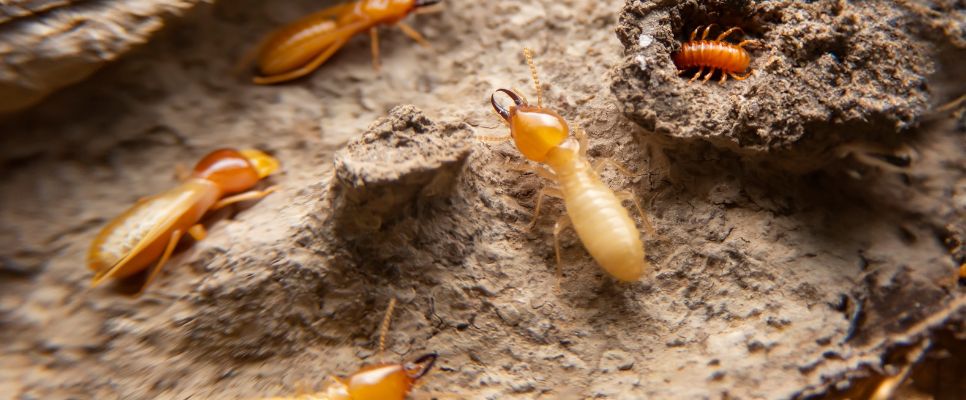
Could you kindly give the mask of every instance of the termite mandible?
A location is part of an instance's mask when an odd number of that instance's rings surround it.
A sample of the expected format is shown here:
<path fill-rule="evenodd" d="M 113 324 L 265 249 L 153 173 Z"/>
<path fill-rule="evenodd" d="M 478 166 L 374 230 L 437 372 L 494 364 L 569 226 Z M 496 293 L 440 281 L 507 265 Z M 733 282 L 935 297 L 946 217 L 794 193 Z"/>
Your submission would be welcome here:
<path fill-rule="evenodd" d="M 273 192 L 275 188 L 247 191 L 261 180 L 279 169 L 279 162 L 274 158 L 260 151 L 252 149 L 238 151 L 233 149 L 220 149 L 210 153 L 198 163 L 188 178 L 182 184 L 160 194 L 142 199 L 103 228 L 91 244 L 87 258 L 88 267 L 95 272 L 92 282 L 93 287 L 108 278 L 123 278 L 141 271 L 160 258 L 151 270 L 138 293 L 142 292 L 151 283 L 168 259 L 182 236 L 186 233 L 196 240 L 201 240 L 207 235 L 204 227 L 198 222 L 207 211 L 215 210 L 234 203 L 261 198 Z"/>
<path fill-rule="evenodd" d="M 624 175 L 633 176 L 629 171 L 610 159 L 602 159 L 592 165 L 586 155 L 587 146 L 586 133 L 580 128 L 575 129 L 575 135 L 571 138 L 568 123 L 558 113 L 543 107 L 541 89 L 530 49 L 525 49 L 524 53 L 530 68 L 537 94 L 537 105 L 530 105 L 523 96 L 512 90 L 502 88 L 495 91 L 490 99 L 493 108 L 511 129 L 508 136 L 483 140 L 511 140 L 526 159 L 543 165 L 521 164 L 516 169 L 531 171 L 545 179 L 556 183 L 558 187 L 545 187 L 538 194 L 531 228 L 537 223 L 544 196 L 563 198 L 567 214 L 558 219 L 554 228 L 554 245 L 557 264 L 557 274 L 561 274 L 561 263 L 559 236 L 564 229 L 572 226 L 585 247 L 597 263 L 613 277 L 624 282 L 637 281 L 644 273 L 648 264 L 645 258 L 644 247 L 634 221 L 622 204 L 623 199 L 633 201 L 644 222 L 645 227 L 652 235 L 654 231 L 635 196 L 630 192 L 615 193 L 600 180 L 599 173 L 606 166 L 613 166 Z M 505 107 L 496 100 L 497 93 L 503 93 L 513 101 L 513 105 Z"/>

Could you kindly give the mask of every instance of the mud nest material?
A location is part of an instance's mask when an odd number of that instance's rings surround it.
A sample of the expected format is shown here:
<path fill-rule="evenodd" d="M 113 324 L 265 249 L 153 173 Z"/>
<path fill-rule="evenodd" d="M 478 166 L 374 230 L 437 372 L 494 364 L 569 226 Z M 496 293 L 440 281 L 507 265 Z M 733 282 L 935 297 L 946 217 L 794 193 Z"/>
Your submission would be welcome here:
<path fill-rule="evenodd" d="M 927 75 L 934 69 L 929 46 L 910 34 L 919 21 L 892 2 L 759 2 L 735 0 L 696 1 L 650 1 L 628 0 L 619 20 L 618 34 L 625 47 L 625 57 L 611 86 L 629 118 L 660 135 L 689 142 L 703 140 L 751 158 L 769 158 L 787 170 L 807 171 L 828 164 L 837 145 L 855 140 L 891 143 L 902 140 L 901 135 L 916 124 L 928 106 Z M 679 76 L 671 58 L 695 28 L 713 23 L 718 24 L 708 39 L 714 39 L 724 29 L 737 26 L 747 33 L 725 39 L 733 43 L 745 39 L 758 40 L 762 45 L 750 48 L 754 74 L 745 81 L 730 80 L 719 86 L 716 73 L 709 83 L 687 83 L 695 71 Z"/>
<path fill-rule="evenodd" d="M 166 18 L 182 14 L 204 0 L 173 0 L 104 1 L 56 0 L 51 1 L 15 0 L 0 3 L 0 113 L 14 112 L 36 103 L 52 92 L 86 78 L 102 66 L 142 43 L 165 25 Z"/>
<path fill-rule="evenodd" d="M 361 137 L 351 142 L 335 156 L 336 178 L 332 192 L 335 197 L 336 225 L 339 232 L 349 238 L 361 238 L 378 231 L 402 215 L 410 213 L 425 200 L 442 197 L 450 191 L 471 150 L 472 139 L 470 131 L 458 124 L 435 124 L 414 106 L 404 105 L 393 108 L 387 117 L 375 121 Z"/>

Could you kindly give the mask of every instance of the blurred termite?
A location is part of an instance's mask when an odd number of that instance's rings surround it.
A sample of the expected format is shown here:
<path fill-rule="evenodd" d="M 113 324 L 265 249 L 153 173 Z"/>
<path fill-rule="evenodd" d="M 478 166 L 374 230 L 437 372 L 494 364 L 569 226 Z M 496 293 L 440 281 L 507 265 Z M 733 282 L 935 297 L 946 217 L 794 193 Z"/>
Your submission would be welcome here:
<path fill-rule="evenodd" d="M 840 158 L 845 158 L 850 156 L 857 161 L 868 166 L 877 167 L 885 171 L 898 173 L 909 172 L 911 167 L 919 158 L 918 152 L 910 146 L 904 144 L 897 147 L 889 147 L 881 144 L 866 142 L 850 142 L 838 146 L 835 150 L 836 155 Z"/>
<path fill-rule="evenodd" d="M 364 367 L 346 378 L 330 377 L 331 383 L 321 392 L 310 394 L 303 394 L 292 397 L 276 397 L 266 400 L 404 400 L 409 393 L 413 390 L 418 380 L 427 374 L 432 368 L 438 356 L 434 353 L 429 353 L 415 359 L 411 362 L 403 363 L 380 363 Z M 396 301 L 394 297 L 390 302 L 380 328 L 379 355 L 385 351 L 385 340 L 389 327 Z"/>
<path fill-rule="evenodd" d="M 545 179 L 555 183 L 557 187 L 544 187 L 538 194 L 531 229 L 535 226 L 545 195 L 563 199 L 567 213 L 557 220 L 554 229 L 554 243 L 558 277 L 562 272 L 559 237 L 564 228 L 572 227 L 594 260 L 613 277 L 619 280 L 629 282 L 638 280 L 647 268 L 644 247 L 634 221 L 621 203 L 625 200 L 632 200 L 641 215 L 646 229 L 653 235 L 653 230 L 633 192 L 614 192 L 601 181 L 599 173 L 606 166 L 613 166 L 624 175 L 635 176 L 611 159 L 602 159 L 592 164 L 588 161 L 586 132 L 579 128 L 575 129 L 575 135 L 571 138 L 568 124 L 558 113 L 543 107 L 541 89 L 531 51 L 525 48 L 525 54 L 537 94 L 537 105 L 530 105 L 522 95 L 510 89 L 499 89 L 491 95 L 491 103 L 494 110 L 505 122 L 510 130 L 509 135 L 497 138 L 480 138 L 489 141 L 512 140 L 526 159 L 543 165 L 524 164 L 510 165 L 515 169 L 533 172 Z M 514 102 L 507 108 L 496 100 L 497 93 L 503 93 Z"/>
<path fill-rule="evenodd" d="M 838 145 L 833 152 L 839 158 L 851 157 L 858 162 L 869 166 L 876 167 L 884 171 L 898 173 L 911 173 L 915 165 L 920 159 L 919 153 L 911 146 L 907 144 L 901 144 L 897 146 L 888 146 L 883 144 L 866 141 L 855 141 Z M 942 117 L 948 112 L 959 109 L 963 113 L 961 106 L 966 102 L 966 95 L 962 95 L 957 98 L 928 112 L 923 117 L 923 123 Z M 852 170 L 852 176 L 861 179 L 861 175 Z"/>
<path fill-rule="evenodd" d="M 262 179 L 278 170 L 279 164 L 277 160 L 261 151 L 250 149 L 246 150 L 220 149 L 210 153 L 201 160 L 182 184 L 160 194 L 142 199 L 103 228 L 92 243 L 87 256 L 88 267 L 95 272 L 92 282 L 93 287 L 108 278 L 125 278 L 141 271 L 160 258 L 151 270 L 138 293 L 142 292 L 153 280 L 169 258 L 180 239 L 186 233 L 196 240 L 201 240 L 207 235 L 204 227 L 198 222 L 207 211 L 215 210 L 237 202 L 259 199 L 273 192 L 275 188 L 248 191 Z"/>
<path fill-rule="evenodd" d="M 441 2 L 443 0 L 358 0 L 349 3 L 333 6 L 307 16 L 279 29 L 267 37 L 258 50 L 255 64 L 258 76 L 252 78 L 255 84 L 273 84 L 288 81 L 307 75 L 318 68 L 355 35 L 368 30 L 371 37 L 371 48 L 374 67 L 378 70 L 380 65 L 379 58 L 378 25 L 396 25 L 408 36 L 425 47 L 431 47 L 421 34 L 401 20 L 411 13 L 421 10 L 432 10 L 427 7 Z"/>

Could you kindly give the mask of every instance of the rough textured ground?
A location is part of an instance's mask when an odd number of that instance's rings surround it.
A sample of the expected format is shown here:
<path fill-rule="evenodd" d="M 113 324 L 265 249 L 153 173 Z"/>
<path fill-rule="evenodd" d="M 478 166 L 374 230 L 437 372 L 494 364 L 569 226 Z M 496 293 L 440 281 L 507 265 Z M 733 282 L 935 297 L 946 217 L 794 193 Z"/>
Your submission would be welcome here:
<path fill-rule="evenodd" d="M 928 111 L 963 93 L 962 50 L 944 43 L 943 29 L 921 36 L 936 46 L 922 123 L 908 127 L 918 159 L 897 173 L 845 159 L 805 176 L 748 166 L 738 155 L 702 141 L 677 142 L 624 119 L 610 89 L 626 60 L 615 32 L 623 2 L 594 0 L 493 2 L 448 0 L 445 12 L 411 19 L 436 47 L 424 50 L 400 34 L 384 33 L 382 74 L 369 68 L 368 41 L 358 37 L 312 77 L 287 85 L 257 88 L 231 76 L 236 62 L 267 29 L 320 7 L 317 1 L 268 2 L 239 0 L 196 9 L 148 44 L 83 83 L 0 125 L 0 354 L 0 395 L 21 399 L 112 398 L 254 398 L 320 387 L 326 375 L 347 373 L 376 358 L 378 325 L 390 297 L 400 300 L 385 359 L 397 360 L 436 350 L 442 359 L 418 392 L 450 393 L 462 398 L 806 398 L 837 395 L 904 368 L 907 354 L 929 354 L 927 366 L 961 366 L 925 349 L 934 342 L 951 348 L 963 342 L 964 296 L 955 279 L 966 212 L 963 110 Z M 467 139 L 470 134 L 501 135 L 506 130 L 487 105 L 495 87 L 517 87 L 532 94 L 521 48 L 534 47 L 548 105 L 591 133 L 590 157 L 611 157 L 642 174 L 634 180 L 606 172 L 609 184 L 637 191 L 660 235 L 645 238 L 653 271 L 638 284 L 616 284 L 598 268 L 571 234 L 564 240 L 565 275 L 556 289 L 551 244 L 554 203 L 534 232 L 526 231 L 540 179 L 507 170 L 502 164 L 520 159 L 510 144 L 484 144 Z M 139 299 L 124 295 L 123 284 L 91 289 L 83 253 L 101 225 L 140 197 L 173 184 L 174 165 L 192 163 L 216 146 L 260 147 L 281 158 L 285 172 L 269 180 L 282 189 L 259 202 L 210 215 L 208 239 L 181 247 L 151 289 Z M 716 89 L 679 85 L 680 94 Z M 949 394 L 955 379 L 935 383 Z"/>
<path fill-rule="evenodd" d="M 52 92 L 85 79 L 102 66 L 144 42 L 165 25 L 165 20 L 180 15 L 203 0 L 130 0 L 121 2 L 108 0 L 8 0 L 0 3 L 0 114 L 11 113 L 25 108 L 36 103 Z"/>
<path fill-rule="evenodd" d="M 934 71 L 935 60 L 934 41 L 925 35 L 937 18 L 909 11 L 921 3 L 881 1 L 857 2 L 831 1 L 804 2 L 798 1 L 759 2 L 746 0 L 684 1 L 629 1 L 622 13 L 618 31 L 627 56 L 612 87 L 628 117 L 660 135 L 671 137 L 686 145 L 698 139 L 739 153 L 748 158 L 771 159 L 776 166 L 795 171 L 807 171 L 825 166 L 839 154 L 835 148 L 846 143 L 867 142 L 894 145 L 907 140 L 929 106 L 930 90 L 927 77 Z M 755 79 L 717 84 L 719 73 L 709 83 L 688 83 L 696 69 L 680 77 L 673 63 L 667 62 L 697 27 L 718 24 L 707 39 L 711 40 L 730 27 L 740 27 L 746 34 L 736 33 L 726 40 L 734 44 L 746 39 L 758 41 L 749 47 Z M 934 10 L 961 16 L 955 30 L 939 43 L 963 41 L 964 7 L 951 5 Z"/>

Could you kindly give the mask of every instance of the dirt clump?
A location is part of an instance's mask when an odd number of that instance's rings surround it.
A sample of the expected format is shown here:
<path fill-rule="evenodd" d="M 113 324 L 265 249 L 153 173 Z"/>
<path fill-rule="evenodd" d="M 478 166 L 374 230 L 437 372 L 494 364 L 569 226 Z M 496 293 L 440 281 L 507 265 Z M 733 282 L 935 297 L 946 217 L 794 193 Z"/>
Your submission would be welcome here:
<path fill-rule="evenodd" d="M 382 225 L 392 223 L 399 215 L 408 213 L 406 209 L 436 197 L 445 197 L 452 189 L 456 176 L 464 165 L 471 151 L 472 135 L 466 127 L 459 124 L 439 125 L 432 122 L 420 111 L 412 105 L 394 107 L 387 117 L 377 120 L 357 139 L 352 141 L 335 155 L 336 177 L 332 193 L 336 198 L 334 205 L 339 232 L 347 241 L 355 241 L 379 231 Z"/>
<path fill-rule="evenodd" d="M 783 169 L 807 172 L 826 165 L 838 155 L 834 150 L 840 144 L 856 141 L 893 145 L 908 140 L 910 128 L 915 127 L 928 107 L 930 96 L 927 76 L 934 70 L 932 45 L 912 33 L 923 21 L 909 15 L 901 5 L 891 2 L 805 2 L 795 1 L 763 2 L 742 0 L 682 1 L 628 1 L 620 17 L 618 34 L 625 47 L 625 57 L 611 86 L 626 115 L 646 129 L 677 140 L 677 144 L 706 141 L 750 159 L 768 159 Z M 709 83 L 687 83 L 696 70 L 681 77 L 670 59 L 696 27 L 717 24 L 708 40 L 731 27 L 740 27 L 747 35 L 734 34 L 728 41 L 755 40 L 761 44 L 750 46 L 753 75 L 746 80 L 717 84 L 717 73 Z"/>

